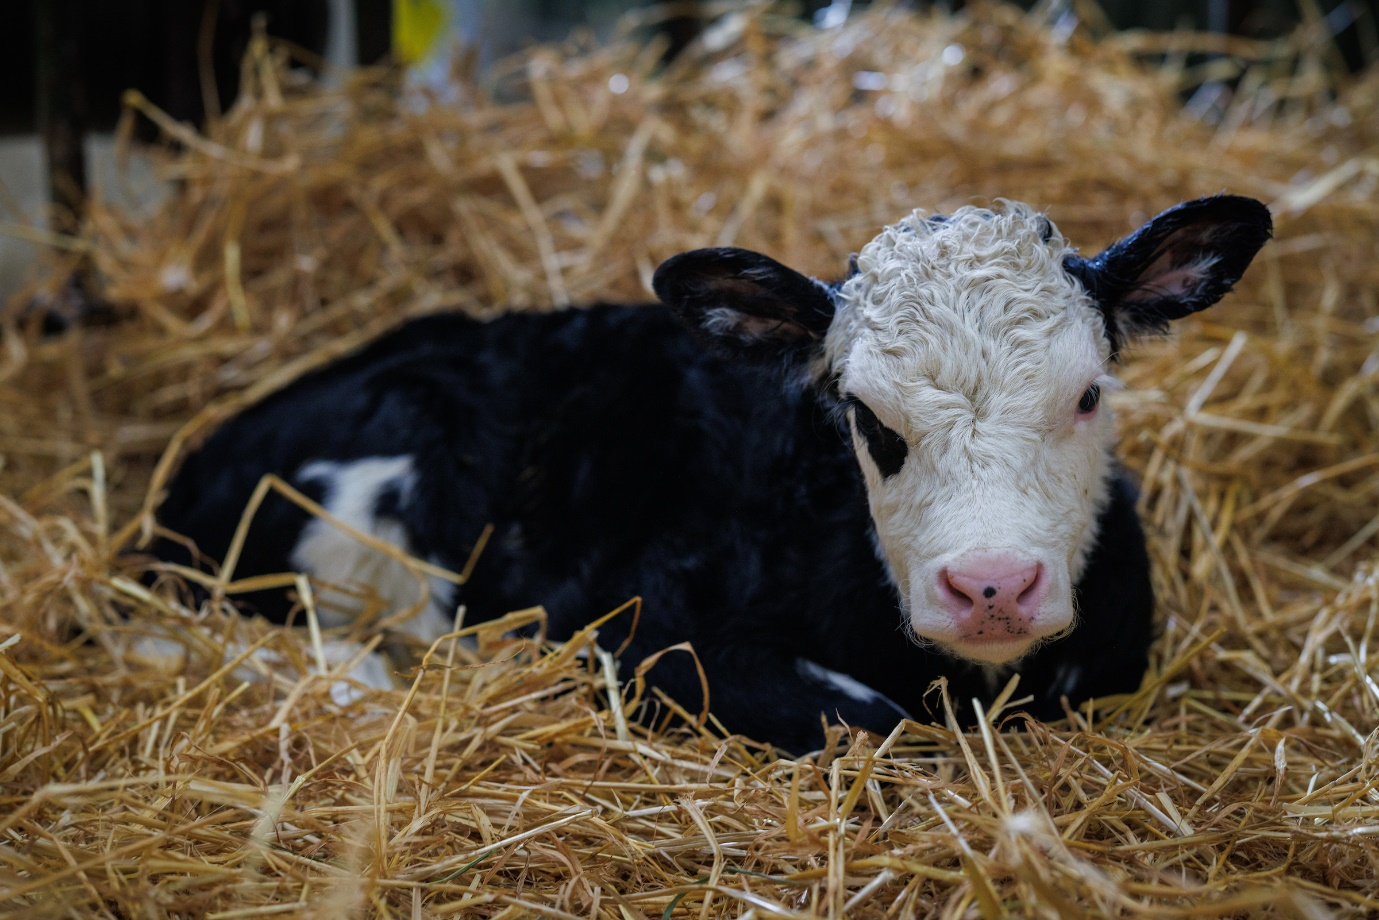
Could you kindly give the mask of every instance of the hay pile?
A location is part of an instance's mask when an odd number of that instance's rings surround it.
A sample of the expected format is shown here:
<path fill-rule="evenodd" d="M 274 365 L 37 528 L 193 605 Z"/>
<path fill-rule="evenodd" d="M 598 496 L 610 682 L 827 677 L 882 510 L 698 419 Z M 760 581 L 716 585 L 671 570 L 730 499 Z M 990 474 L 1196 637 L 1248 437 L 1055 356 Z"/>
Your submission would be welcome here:
<path fill-rule="evenodd" d="M 75 257 L 88 255 L 120 321 L 43 340 L 10 304 L 0 358 L 0 904 L 29 916 L 704 916 L 1301 915 L 1379 911 L 1379 636 L 1379 302 L 1379 72 L 1342 86 L 1319 28 L 1270 45 L 1186 36 L 1094 37 L 981 3 L 959 20 L 877 12 L 822 34 L 766 12 L 726 14 L 668 74 L 653 76 L 658 50 L 636 44 L 537 49 L 505 71 L 500 105 L 463 79 L 443 107 L 400 101 L 388 76 L 363 75 L 337 94 L 302 85 L 262 41 L 245 64 L 245 98 L 206 138 L 168 124 L 185 149 L 166 165 L 179 190 L 152 215 L 104 209 L 55 258 L 52 285 Z M 412 315 L 448 308 L 485 313 L 645 296 L 653 265 L 682 248 L 738 243 L 827 276 L 882 225 L 915 206 L 942 210 L 1000 195 L 1047 207 L 1063 231 L 1091 252 L 1165 206 L 1222 189 L 1271 201 L 1279 234 L 1228 302 L 1131 356 L 1119 405 L 1125 459 L 1143 479 L 1164 631 L 1142 692 L 1014 733 L 915 724 L 885 740 L 840 736 L 834 751 L 797 761 L 711 731 L 657 736 L 627 719 L 640 688 L 609 704 L 610 670 L 587 635 L 561 648 L 502 638 L 504 624 L 477 630 L 476 648 L 442 639 L 395 690 L 337 700 L 317 637 L 186 605 L 172 584 L 150 595 L 125 551 L 147 527 L 147 499 L 185 447 L 238 407 Z M 1180 108 L 1178 93 L 1215 77 L 1240 77 L 1237 90 L 1210 96 L 1211 124 Z M 132 635 L 168 635 L 187 647 L 183 669 L 128 653 Z M 257 647 L 277 655 L 271 669 L 245 658 Z"/>

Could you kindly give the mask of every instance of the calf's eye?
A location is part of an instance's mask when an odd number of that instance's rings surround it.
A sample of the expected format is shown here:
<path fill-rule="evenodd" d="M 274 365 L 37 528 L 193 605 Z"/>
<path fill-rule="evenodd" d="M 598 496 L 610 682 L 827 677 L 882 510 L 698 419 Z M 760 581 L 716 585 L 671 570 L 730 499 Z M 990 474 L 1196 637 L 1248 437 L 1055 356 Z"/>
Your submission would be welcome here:
<path fill-rule="evenodd" d="M 1082 395 L 1078 404 L 1078 412 L 1083 415 L 1087 415 L 1093 412 L 1098 406 L 1101 396 L 1101 391 L 1099 385 L 1092 383 Z"/>
<path fill-rule="evenodd" d="M 874 413 L 862 401 L 854 399 L 852 403 L 855 422 L 858 431 L 866 442 L 868 450 L 883 478 L 888 478 L 899 472 L 907 455 L 908 447 L 903 438 L 897 433 L 881 423 Z"/>

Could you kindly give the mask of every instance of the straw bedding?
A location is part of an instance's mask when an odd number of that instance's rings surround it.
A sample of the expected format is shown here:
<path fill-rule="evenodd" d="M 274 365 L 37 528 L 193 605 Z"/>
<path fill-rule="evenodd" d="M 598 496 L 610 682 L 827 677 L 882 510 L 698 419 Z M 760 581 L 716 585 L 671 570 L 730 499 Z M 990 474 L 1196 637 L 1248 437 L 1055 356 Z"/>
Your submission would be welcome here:
<path fill-rule="evenodd" d="M 1379 911 L 1379 636 L 1379 303 L 1379 73 L 1342 81 L 1316 24 L 1272 45 L 1196 36 L 1094 37 L 983 3 L 959 20 L 876 12 L 824 33 L 763 11 L 727 14 L 666 74 L 654 75 L 658 50 L 630 41 L 537 48 L 502 71 L 496 98 L 458 75 L 443 106 L 421 105 L 386 75 L 361 75 L 338 93 L 310 87 L 283 67 L 283 51 L 259 40 L 245 63 L 245 98 L 204 137 L 165 122 L 182 147 L 165 165 L 177 191 L 152 213 L 106 207 L 54 252 L 48 290 L 83 256 L 119 320 L 43 339 L 15 299 L 6 310 L 0 373 L 0 906 L 30 916 L 659 916 L 1344 915 Z M 478 313 L 644 298 L 656 262 L 683 248 L 737 243 L 827 276 L 882 225 L 916 205 L 939 211 L 999 195 L 1038 204 L 1090 252 L 1176 201 L 1224 190 L 1270 201 L 1279 231 L 1232 298 L 1129 356 L 1118 406 L 1126 464 L 1142 478 L 1163 630 L 1143 690 L 1047 724 L 960 733 L 950 724 L 912 725 L 886 739 L 838 735 L 832 750 L 796 761 L 714 729 L 656 731 L 629 719 L 650 690 L 616 685 L 593 632 L 561 647 L 503 636 L 533 610 L 422 649 L 396 648 L 400 689 L 343 695 L 316 633 L 234 617 L 226 602 L 190 608 L 174 578 L 146 591 L 133 549 L 148 531 L 150 499 L 184 450 L 240 406 L 412 315 L 448 308 Z M 1211 101 L 1210 120 L 1178 94 L 1218 76 L 1238 81 Z M 156 634 L 180 648 L 180 660 L 140 652 L 134 638 Z M 347 636 L 371 644 L 381 632 L 376 614 Z M 312 588 L 302 581 L 303 624 L 315 623 Z"/>

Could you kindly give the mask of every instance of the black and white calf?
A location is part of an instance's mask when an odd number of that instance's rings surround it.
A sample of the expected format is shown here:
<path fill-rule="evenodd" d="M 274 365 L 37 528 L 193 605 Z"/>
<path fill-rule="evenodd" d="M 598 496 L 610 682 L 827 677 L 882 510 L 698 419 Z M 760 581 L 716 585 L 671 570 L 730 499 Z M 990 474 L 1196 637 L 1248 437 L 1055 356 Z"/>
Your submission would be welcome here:
<path fill-rule="evenodd" d="M 480 322 L 449 314 L 420 319 L 279 393 L 230 422 L 182 467 L 161 510 L 162 523 L 221 559 L 252 489 L 266 472 L 281 474 L 346 522 L 445 567 L 461 567 L 487 523 L 496 532 L 463 589 L 436 582 L 431 607 L 411 625 L 421 637 L 442 634 L 460 602 L 478 619 L 541 603 L 557 639 L 638 594 L 645 612 L 623 660 L 630 663 L 673 643 L 692 641 L 710 680 L 713 710 L 728 728 L 799 751 L 822 740 L 821 715 L 884 732 L 903 714 L 926 718 L 929 683 L 946 674 L 957 701 L 987 696 L 1017 670 L 1035 716 L 1059 717 L 1063 704 L 1137 687 L 1153 632 L 1149 565 L 1130 485 L 1115 466 L 1112 418 L 1101 402 L 1117 352 L 1127 340 L 1212 304 L 1230 289 L 1272 232 L 1268 211 L 1254 200 L 1221 195 L 1176 206 L 1093 259 L 1080 258 L 1046 218 L 1021 204 L 902 219 L 864 246 L 844 282 L 818 283 L 760 254 L 734 249 L 699 250 L 671 258 L 655 273 L 655 290 L 669 308 L 609 306 Z M 406 569 L 283 500 L 271 499 L 255 518 L 237 576 L 300 569 L 327 583 L 366 582 L 397 607 L 418 599 L 418 582 Z M 649 676 L 694 709 L 700 685 L 689 656 L 670 655 Z M 611 649 L 626 639 L 629 617 L 610 623 L 602 640 Z M 256 599 L 268 615 L 286 613 L 285 595 Z"/>

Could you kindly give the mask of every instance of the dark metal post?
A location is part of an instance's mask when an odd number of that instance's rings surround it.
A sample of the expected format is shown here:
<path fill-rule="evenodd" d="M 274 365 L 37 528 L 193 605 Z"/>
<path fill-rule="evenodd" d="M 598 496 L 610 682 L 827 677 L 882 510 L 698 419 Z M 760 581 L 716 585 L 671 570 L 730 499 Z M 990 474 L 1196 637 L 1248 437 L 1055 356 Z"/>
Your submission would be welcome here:
<path fill-rule="evenodd" d="M 35 0 L 37 95 L 36 113 L 38 126 L 45 150 L 52 224 L 54 231 L 72 234 L 78 230 L 86 211 L 86 166 L 84 150 L 86 103 L 81 67 L 82 0 Z"/>
<path fill-rule="evenodd" d="M 370 66 L 386 62 L 392 53 L 392 3 L 388 0 L 354 0 L 358 62 L 362 66 Z"/>
<path fill-rule="evenodd" d="M 663 58 L 667 62 L 674 59 L 696 39 L 703 29 L 703 13 L 699 0 L 682 0 L 676 6 L 677 14 L 665 20 L 660 29 L 669 37 L 669 44 Z"/>

